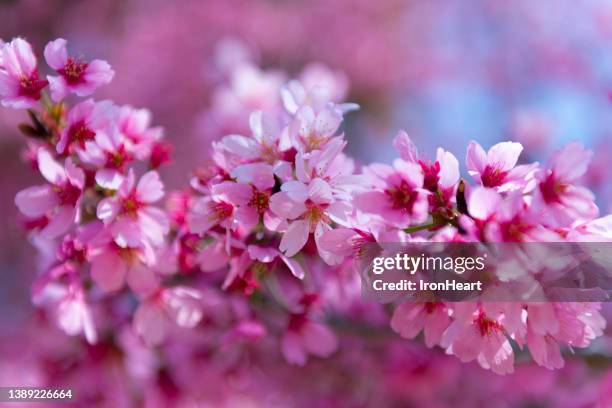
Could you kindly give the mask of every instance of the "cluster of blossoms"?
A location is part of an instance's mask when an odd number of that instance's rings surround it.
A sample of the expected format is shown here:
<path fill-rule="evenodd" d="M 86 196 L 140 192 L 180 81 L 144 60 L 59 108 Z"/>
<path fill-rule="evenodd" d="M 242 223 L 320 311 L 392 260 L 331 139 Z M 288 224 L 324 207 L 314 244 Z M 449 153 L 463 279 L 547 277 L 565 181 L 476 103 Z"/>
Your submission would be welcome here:
<path fill-rule="evenodd" d="M 159 206 L 165 190 L 156 169 L 167 161 L 169 150 L 158 128 L 151 127 L 148 111 L 86 99 L 68 108 L 63 99 L 71 93 L 83 98 L 112 79 L 113 71 L 104 61 L 87 61 L 68 56 L 64 39 L 48 43 L 44 53 L 48 64 L 59 76 L 39 77 L 36 59 L 29 44 L 20 38 L 3 45 L 0 54 L 0 102 L 7 107 L 27 109 L 32 123 L 20 127 L 31 139 L 28 156 L 48 183 L 21 191 L 14 199 L 47 263 L 33 290 L 34 299 L 68 335 L 83 334 L 89 343 L 108 341 L 127 323 L 146 345 L 163 347 L 190 328 L 216 335 L 200 341 L 215 350 L 240 349 L 254 343 L 273 344 L 290 364 L 305 365 L 309 356 L 328 357 L 341 347 L 330 316 L 379 325 L 389 320 L 382 305 L 365 305 L 359 296 L 359 277 L 353 268 L 353 258 L 368 244 L 415 241 L 453 242 L 611 241 L 612 217 L 599 218 L 592 193 L 576 184 L 587 169 L 590 153 L 574 143 L 557 152 L 548 165 L 518 163 L 523 146 L 514 142 L 499 143 L 486 151 L 474 141 L 467 148 L 466 166 L 473 185 L 461 178 L 458 158 L 440 147 L 434 160 L 421 156 L 407 134 L 401 132 L 394 141 L 400 157 L 392 165 L 373 164 L 360 169 L 343 151 L 347 143 L 340 129 L 345 115 L 359 106 L 340 102 L 347 88 L 344 77 L 318 65 L 308 68 L 299 79 L 283 85 L 278 73 L 262 71 L 246 62 L 230 64 L 230 86 L 221 90 L 217 124 L 233 123 L 239 133 L 226 135 L 212 145 L 211 160 L 196 171 L 187 189 L 169 194 L 165 209 Z M 606 327 L 598 303 L 536 303 L 473 301 L 469 302 L 406 302 L 395 308 L 390 326 L 404 338 L 414 338 L 423 330 L 427 347 L 438 345 L 465 362 L 474 360 L 500 374 L 512 372 L 515 363 L 512 342 L 521 349 L 527 346 L 536 363 L 551 369 L 563 366 L 561 347 L 587 347 Z"/>

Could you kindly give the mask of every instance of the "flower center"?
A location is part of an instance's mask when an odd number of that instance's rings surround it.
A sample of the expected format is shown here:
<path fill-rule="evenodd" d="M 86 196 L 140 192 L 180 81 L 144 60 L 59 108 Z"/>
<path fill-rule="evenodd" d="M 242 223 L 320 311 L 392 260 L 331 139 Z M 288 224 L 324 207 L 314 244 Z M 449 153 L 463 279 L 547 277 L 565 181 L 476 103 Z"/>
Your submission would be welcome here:
<path fill-rule="evenodd" d="M 269 206 L 269 201 L 270 193 L 265 191 L 260 191 L 253 187 L 253 194 L 250 201 L 248 202 L 248 206 L 252 207 L 260 214 L 264 214 L 267 210 Z"/>
<path fill-rule="evenodd" d="M 411 214 L 413 210 L 413 207 L 418 197 L 418 192 L 413 189 L 405 180 L 402 180 L 400 184 L 395 186 L 396 187 L 386 189 L 385 192 L 391 201 L 393 209 L 405 211 Z"/>
<path fill-rule="evenodd" d="M 219 202 L 214 202 L 210 203 L 209 207 L 210 213 L 210 219 L 220 221 L 230 217 L 233 212 L 233 206 L 227 202 L 221 201 Z"/>
<path fill-rule="evenodd" d="M 418 161 L 421 167 L 424 175 L 424 188 L 432 192 L 436 191 L 438 187 L 440 167 L 440 163 L 437 161 L 434 163 L 426 163 L 422 161 Z"/>
<path fill-rule="evenodd" d="M 80 121 L 73 124 L 69 129 L 68 133 L 71 141 L 78 144 L 81 148 L 85 148 L 85 142 L 92 140 L 95 138 L 96 133 L 87 126 L 84 121 Z"/>
<path fill-rule="evenodd" d="M 316 204 L 308 199 L 305 203 L 306 207 L 307 207 L 306 218 L 310 223 L 310 233 L 314 232 L 318 223 L 321 222 L 328 224 L 330 223 L 330 219 L 327 215 L 325 211 L 327 204 Z"/>
<path fill-rule="evenodd" d="M 125 166 L 132 158 L 130 154 L 126 151 L 124 146 L 122 144 L 116 151 L 111 153 L 107 153 L 107 161 L 106 166 L 109 168 L 113 168 L 122 171 L 124 170 Z"/>
<path fill-rule="evenodd" d="M 143 206 L 137 199 L 134 193 L 133 193 L 123 200 L 122 209 L 122 213 L 134 219 L 138 217 L 138 210 Z"/>
<path fill-rule="evenodd" d="M 48 85 L 48 81 L 44 80 L 39 80 L 38 74 L 35 70 L 29 77 L 23 76 L 19 79 L 19 95 L 35 99 L 37 100 L 41 98 L 41 90 Z"/>
<path fill-rule="evenodd" d="M 64 205 L 75 206 L 77 202 L 81 195 L 81 190 L 77 187 L 68 182 L 60 186 L 55 187 L 54 190 L 58 196 L 60 205 Z"/>
<path fill-rule="evenodd" d="M 478 316 L 475 321 L 481 336 L 489 336 L 495 332 L 501 329 L 501 325 L 496 321 L 486 317 L 485 312 L 480 312 Z"/>
<path fill-rule="evenodd" d="M 481 179 L 483 186 L 491 188 L 499 186 L 503 183 L 508 173 L 504 171 L 497 167 L 487 165 L 484 170 L 481 176 Z"/>
<path fill-rule="evenodd" d="M 550 173 L 543 182 L 540 183 L 539 188 L 545 202 L 549 204 L 557 203 L 561 203 L 561 196 L 565 191 L 567 189 L 567 185 L 559 182 L 556 180 L 554 174 Z"/>
<path fill-rule="evenodd" d="M 63 68 L 58 71 L 65 79 L 69 84 L 73 85 L 84 82 L 83 76 L 88 64 L 77 60 L 72 57 L 69 57 L 66 64 Z"/>

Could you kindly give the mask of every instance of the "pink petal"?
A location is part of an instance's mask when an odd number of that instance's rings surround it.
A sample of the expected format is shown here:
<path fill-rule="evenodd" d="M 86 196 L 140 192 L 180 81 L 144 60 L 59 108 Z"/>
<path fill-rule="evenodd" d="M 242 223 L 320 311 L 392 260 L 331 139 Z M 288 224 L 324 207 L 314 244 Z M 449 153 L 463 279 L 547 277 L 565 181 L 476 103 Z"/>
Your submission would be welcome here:
<path fill-rule="evenodd" d="M 56 185 L 60 184 L 66 180 L 66 176 L 65 169 L 60 164 L 55 161 L 49 151 L 43 148 L 38 150 L 37 159 L 39 169 L 44 178 L 51 183 Z"/>
<path fill-rule="evenodd" d="M 484 170 L 487 165 L 487 155 L 483 148 L 478 143 L 474 141 L 470 141 L 467 148 L 466 163 L 467 169 L 473 177 L 472 171 L 473 172 L 480 174 L 484 172 Z"/>
<path fill-rule="evenodd" d="M 43 185 L 41 186 L 34 186 L 18 192 L 15 198 L 15 204 L 24 215 L 34 218 L 44 215 L 58 204 L 58 199 L 51 186 L 47 185 Z"/>
<path fill-rule="evenodd" d="M 124 283 L 127 272 L 127 264 L 114 252 L 107 251 L 99 254 L 92 259 L 91 260 L 91 275 L 94 282 L 100 286 L 105 291 L 109 292 L 118 290 L 122 288 Z"/>
<path fill-rule="evenodd" d="M 476 187 L 469 196 L 468 201 L 468 210 L 471 216 L 480 220 L 486 220 L 494 214 L 498 206 L 502 200 L 500 195 L 495 190 L 482 187 Z"/>
<path fill-rule="evenodd" d="M 101 200 L 98 204 L 96 214 L 97 218 L 107 223 L 113 220 L 118 214 L 120 209 L 120 205 L 117 199 L 113 197 L 108 197 Z"/>
<path fill-rule="evenodd" d="M 110 230 L 114 237 L 116 244 L 123 248 L 130 247 L 140 247 L 142 236 L 140 227 L 137 221 L 125 216 L 121 216 L 116 219 L 111 226 Z"/>
<path fill-rule="evenodd" d="M 306 349 L 313 354 L 320 357 L 327 357 L 336 351 L 338 347 L 338 341 L 336 336 L 330 329 L 323 325 L 312 322 L 307 322 L 302 329 L 303 342 Z"/>
<path fill-rule="evenodd" d="M 59 102 L 66 97 L 69 91 L 68 86 L 64 78 L 60 76 L 46 76 L 49 83 L 49 87 L 51 96 L 51 99 L 55 102 Z M 59 151 L 63 151 L 63 148 Z"/>
<path fill-rule="evenodd" d="M 167 317 L 160 305 L 151 301 L 145 301 L 139 306 L 134 315 L 133 322 L 133 329 L 142 339 L 148 346 L 156 346 L 162 344 L 166 338 L 169 329 Z"/>
<path fill-rule="evenodd" d="M 124 177 L 122 173 L 115 169 L 101 169 L 96 172 L 95 179 L 97 184 L 101 187 L 105 189 L 112 190 L 117 190 L 120 186 L 124 179 Z"/>
<path fill-rule="evenodd" d="M 342 115 L 333 108 L 325 108 L 317 114 L 314 122 L 314 126 L 315 132 L 319 135 L 333 135 L 336 131 L 342 121 Z"/>
<path fill-rule="evenodd" d="M 285 253 L 285 255 L 290 257 L 293 256 L 302 249 L 308 240 L 309 232 L 309 222 L 305 220 L 296 220 L 291 223 L 285 233 L 284 233 L 279 246 L 280 251 Z"/>
<path fill-rule="evenodd" d="M 59 70 L 63 68 L 67 64 L 68 55 L 66 46 L 67 42 L 64 38 L 59 38 L 55 40 L 48 43 L 45 47 L 44 52 L 44 56 L 46 61 L 49 66 L 55 70 Z"/>
<path fill-rule="evenodd" d="M 309 197 L 308 186 L 300 181 L 293 180 L 286 182 L 281 186 L 281 190 L 287 194 L 290 199 L 296 202 L 302 202 L 306 201 Z"/>
<path fill-rule="evenodd" d="M 144 265 L 138 263 L 127 270 L 127 280 L 126 281 L 132 291 L 139 294 L 147 294 L 153 292 L 159 285 L 159 279 L 152 270 Z"/>
<path fill-rule="evenodd" d="M 282 339 L 281 348 L 284 357 L 288 363 L 297 365 L 302 366 L 306 364 L 307 356 L 304 347 L 302 343 L 302 338 L 298 334 L 293 331 L 289 331 L 285 333 Z"/>
<path fill-rule="evenodd" d="M 70 206 L 62 206 L 51 216 L 49 218 L 49 222 L 41 232 L 41 236 L 46 238 L 53 239 L 67 232 L 75 223 L 76 213 L 76 209 Z"/>
<path fill-rule="evenodd" d="M 310 182 L 308 189 L 308 198 L 317 204 L 326 204 L 331 203 L 332 199 L 332 190 L 328 183 L 318 177 Z"/>
<path fill-rule="evenodd" d="M 418 151 L 416 146 L 405 131 L 400 131 L 394 139 L 393 144 L 395 148 L 399 153 L 401 158 L 406 161 L 411 162 L 417 163 L 419 159 L 418 156 Z"/>
<path fill-rule="evenodd" d="M 169 221 L 165 212 L 158 208 L 152 207 L 148 207 L 140 210 L 138 219 L 141 232 L 154 244 L 159 245 L 163 243 L 165 236 L 168 232 L 170 227 Z"/>
<path fill-rule="evenodd" d="M 289 219 L 294 219 L 298 217 L 303 214 L 307 210 L 303 202 L 297 202 L 293 200 L 289 197 L 288 193 L 281 191 L 271 196 L 269 204 L 271 210 L 277 215 L 284 218 Z"/>
<path fill-rule="evenodd" d="M 439 179 L 439 183 L 442 187 L 447 188 L 454 186 L 458 182 L 460 177 L 459 164 L 458 160 L 453 154 L 442 149 L 438 149 L 437 154 L 437 160 L 440 165 Z"/>
<path fill-rule="evenodd" d="M 155 171 L 149 171 L 142 176 L 137 186 L 137 190 L 138 198 L 142 201 L 148 203 L 152 203 L 157 201 L 163 197 L 164 193 L 164 188 L 163 184 L 160 179 L 159 174 Z"/>
<path fill-rule="evenodd" d="M 274 186 L 275 182 L 272 166 L 264 163 L 253 163 L 251 164 L 246 164 L 238 166 L 232 171 L 231 176 L 237 179 L 238 183 L 245 183 L 254 185 L 259 191 L 270 189 Z"/>
<path fill-rule="evenodd" d="M 487 158 L 488 164 L 504 171 L 507 171 L 511 169 L 515 166 L 524 147 L 520 143 L 514 142 L 501 142 L 491 147 L 487 154 Z"/>

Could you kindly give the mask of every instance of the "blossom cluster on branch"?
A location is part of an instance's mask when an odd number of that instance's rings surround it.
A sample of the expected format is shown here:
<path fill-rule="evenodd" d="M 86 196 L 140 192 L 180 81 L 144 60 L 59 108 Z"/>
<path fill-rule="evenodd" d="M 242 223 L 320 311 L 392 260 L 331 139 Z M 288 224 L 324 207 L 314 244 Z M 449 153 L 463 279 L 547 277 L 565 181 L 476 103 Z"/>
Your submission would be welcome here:
<path fill-rule="evenodd" d="M 333 328 L 335 320 L 389 323 L 384 307 L 364 304 L 359 295 L 359 276 L 352 263 L 366 244 L 393 242 L 507 242 L 612 241 L 612 216 L 600 218 L 593 194 L 579 184 L 592 154 L 575 142 L 557 152 L 547 164 L 518 164 L 523 147 L 517 142 L 501 142 L 486 150 L 474 141 L 468 145 L 465 165 L 473 183 L 461 178 L 459 160 L 440 147 L 432 160 L 420 154 L 408 135 L 401 131 L 393 142 L 400 157 L 391 164 L 372 164 L 361 168 L 343 151 L 348 142 L 341 130 L 344 116 L 360 107 L 342 101 L 347 85 L 344 76 L 320 66 L 309 67 L 298 79 L 283 83 L 281 74 L 263 71 L 242 60 L 229 65 L 230 86 L 220 91 L 214 115 L 218 129 L 246 118 L 240 133 L 227 134 L 211 145 L 210 158 L 195 173 L 186 189 L 169 193 L 164 207 L 165 188 L 157 169 L 169 161 L 170 148 L 160 128 L 152 127 L 149 111 L 91 99 L 79 99 L 69 106 L 67 96 L 86 98 L 115 75 L 108 62 L 71 57 L 62 38 L 47 44 L 43 55 L 52 72 L 43 80 L 31 45 L 18 37 L 0 48 L 0 102 L 7 107 L 27 110 L 30 122 L 19 127 L 29 138 L 26 156 L 46 181 L 17 193 L 15 202 L 44 261 L 44 269 L 33 286 L 33 299 L 68 335 L 83 335 L 89 343 L 108 341 L 127 323 L 146 345 L 163 347 L 190 329 L 218 334 L 208 345 L 216 351 L 259 341 L 277 348 L 289 363 L 304 365 L 310 356 L 328 357 L 342 347 Z M 409 340 L 423 332 L 427 347 L 439 346 L 465 362 L 476 360 L 483 367 L 502 374 L 513 371 L 515 350 L 527 347 L 535 362 L 550 369 L 563 367 L 562 348 L 586 348 L 606 327 L 598 303 L 553 302 L 541 303 L 473 301 L 469 302 L 407 302 L 397 305 L 390 320 L 392 329 Z"/>

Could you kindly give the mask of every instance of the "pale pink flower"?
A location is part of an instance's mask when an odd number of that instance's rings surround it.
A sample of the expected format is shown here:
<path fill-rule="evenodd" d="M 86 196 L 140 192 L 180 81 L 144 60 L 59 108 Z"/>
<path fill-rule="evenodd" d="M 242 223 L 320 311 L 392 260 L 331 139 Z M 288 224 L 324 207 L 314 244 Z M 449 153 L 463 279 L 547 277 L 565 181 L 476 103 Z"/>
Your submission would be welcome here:
<path fill-rule="evenodd" d="M 36 289 L 33 300 L 36 305 L 49 307 L 52 311 L 52 315 L 58 327 L 62 329 L 67 335 L 72 336 L 84 335 L 89 344 L 96 344 L 98 337 L 91 307 L 86 298 L 86 294 L 80 283 L 76 277 L 73 275 L 68 278 L 69 282 L 65 284 L 55 280 L 47 280 Z M 54 271 L 50 271 L 50 275 L 57 275 Z M 76 271 L 71 271 L 66 270 L 70 273 L 74 273 Z"/>
<path fill-rule="evenodd" d="M 511 142 L 501 142 L 491 147 L 487 153 L 476 141 L 471 141 L 468 146 L 467 150 L 466 163 L 469 174 L 480 184 L 485 187 L 494 188 L 500 192 L 519 190 L 523 191 L 532 188 L 534 184 L 533 176 L 538 164 L 523 165 L 515 166 L 523 149 L 521 143 Z"/>
<path fill-rule="evenodd" d="M 306 105 L 299 108 L 296 112 L 293 119 L 288 128 L 290 140 L 293 146 L 300 152 L 309 152 L 313 150 L 322 148 L 331 138 L 335 136 L 343 119 L 343 114 L 337 107 L 333 105 L 322 108 L 320 111 L 316 111 L 310 106 Z"/>
<path fill-rule="evenodd" d="M 400 228 L 405 228 L 412 224 L 417 224 L 426 220 L 428 216 L 428 192 L 422 188 L 424 179 L 423 174 L 419 165 L 401 160 L 395 160 L 394 167 L 380 164 L 374 164 L 364 168 L 364 174 L 368 179 L 372 187 L 371 191 L 355 194 L 355 207 L 364 213 L 371 215 L 388 224 Z"/>
<path fill-rule="evenodd" d="M 147 109 L 137 109 L 129 105 L 120 106 L 118 117 L 118 129 L 120 133 L 124 138 L 123 142 L 126 146 L 128 151 L 140 160 L 148 159 L 152 153 L 154 146 L 163 138 L 163 131 L 161 127 L 151 127 L 151 112 Z"/>
<path fill-rule="evenodd" d="M 290 181 L 283 184 L 280 192 L 273 195 L 270 200 L 270 207 L 274 213 L 280 217 L 291 221 L 284 233 L 279 248 L 287 256 L 291 257 L 301 250 L 307 242 L 310 233 L 314 233 L 315 240 L 320 254 L 324 259 L 333 255 L 328 253 L 319 246 L 319 240 L 325 231 L 330 229 L 330 223 L 333 221 L 341 225 L 347 225 L 347 216 L 352 207 L 346 202 L 334 200 L 330 185 L 322 179 L 316 178 L 308 184 L 297 181 Z"/>
<path fill-rule="evenodd" d="M 63 167 L 57 163 L 46 149 L 41 148 L 38 152 L 37 159 L 40 172 L 50 184 L 36 186 L 20 191 L 15 198 L 15 203 L 21 212 L 28 217 L 35 218 L 46 217 L 48 222 L 41 232 L 42 237 L 54 238 L 68 231 L 80 217 L 80 203 L 85 183 L 85 175 L 82 169 L 78 168 L 70 158 L 66 159 Z"/>
<path fill-rule="evenodd" d="M 283 152 L 290 147 L 288 140 L 281 135 L 281 130 L 277 121 L 272 115 L 261 111 L 255 111 L 249 117 L 249 121 L 252 137 L 243 136 L 234 134 L 223 137 L 221 141 L 213 144 L 216 149 L 228 153 L 231 161 L 235 164 L 258 161 L 262 161 L 275 166 L 281 165 L 285 155 Z"/>
<path fill-rule="evenodd" d="M 97 184 L 103 188 L 111 190 L 117 190 L 123 180 L 126 167 L 134 158 L 132 154 L 126 147 L 125 140 L 119 133 L 115 132 L 108 133 L 104 132 L 98 132 L 93 141 L 85 141 L 83 149 L 77 149 L 77 154 L 83 163 L 92 167 L 96 170 L 95 179 Z"/>
<path fill-rule="evenodd" d="M 328 357 L 338 349 L 338 340 L 334 333 L 325 325 L 312 321 L 306 315 L 300 314 L 291 316 L 288 328 L 281 341 L 281 349 L 284 357 L 289 363 L 301 366 L 305 365 L 309 354 L 319 357 Z"/>
<path fill-rule="evenodd" d="M 453 154 L 439 147 L 436 152 L 436 160 L 433 162 L 425 158 L 419 156 L 418 150 L 408 135 L 402 130 L 394 139 L 394 146 L 403 160 L 417 164 L 420 166 L 423 176 L 423 188 L 434 194 L 429 195 L 430 208 L 434 210 L 446 208 L 451 208 L 455 198 L 455 190 L 460 177 L 459 166 L 459 162 Z"/>
<path fill-rule="evenodd" d="M 219 226 L 226 230 L 227 234 L 232 230 L 236 230 L 239 226 L 236 220 L 236 215 L 238 208 L 237 204 L 232 203 L 240 194 L 245 192 L 242 186 L 237 183 L 226 181 L 218 184 L 214 184 L 211 188 L 211 193 L 199 199 L 195 200 L 190 210 L 187 215 L 187 224 L 190 231 L 197 234 L 204 234 L 214 227 Z"/>
<path fill-rule="evenodd" d="M 202 294 L 198 290 L 180 286 L 168 288 L 162 288 L 144 299 L 135 312 L 132 325 L 134 330 L 147 345 L 154 346 L 162 344 L 174 328 L 195 328 L 199 323 L 203 316 Z"/>
<path fill-rule="evenodd" d="M 81 97 L 89 96 L 100 86 L 107 84 L 113 79 L 114 72 L 106 61 L 96 59 L 89 62 L 84 61 L 68 55 L 65 39 L 59 38 L 48 43 L 45 48 L 44 55 L 48 65 L 59 73 L 59 76 L 47 76 L 48 80 L 52 99 L 57 102 L 63 99 L 68 93 L 73 93 Z"/>
<path fill-rule="evenodd" d="M 97 217 L 102 220 L 111 233 L 116 243 L 122 248 L 142 246 L 146 241 L 154 245 L 161 245 L 169 229 L 169 221 L 164 211 L 152 205 L 164 196 L 164 187 L 156 171 L 150 171 L 144 174 L 136 185 L 134 171 L 130 170 L 127 176 L 121 183 L 115 195 L 101 200 L 97 207 Z"/>
<path fill-rule="evenodd" d="M 453 321 L 443 335 L 441 343 L 443 347 L 447 347 L 447 351 L 451 352 L 464 362 L 468 362 L 476 359 L 480 365 L 499 374 L 505 374 L 512 373 L 514 368 L 514 354 L 510 343 L 503 326 L 498 319 L 488 316 L 481 307 L 474 310 L 473 304 L 467 303 L 456 303 L 454 311 L 462 314 Z"/>
<path fill-rule="evenodd" d="M 321 66 L 313 65 L 306 68 L 303 73 L 300 81 L 296 80 L 290 81 L 281 88 L 281 94 L 283 105 L 286 111 L 292 115 L 296 115 L 301 108 L 307 107 L 314 112 L 319 112 L 330 108 L 335 111 L 341 114 L 354 110 L 359 109 L 359 105 L 352 103 L 337 103 L 341 99 L 341 95 L 345 90 L 346 79 L 339 74 L 334 73 Z"/>
<path fill-rule="evenodd" d="M 307 184 L 315 178 L 319 178 L 327 182 L 331 186 L 334 197 L 349 201 L 356 191 L 364 190 L 367 185 L 367 180 L 363 175 L 354 175 L 355 165 L 353 161 L 341 152 L 346 145 L 346 141 L 341 137 L 334 137 L 327 142 L 321 149 L 306 153 L 297 152 L 295 159 L 295 175 L 298 181 Z"/>
<path fill-rule="evenodd" d="M 426 346 L 431 347 L 440 343 L 443 333 L 447 329 L 451 322 L 448 309 L 442 302 L 419 302 L 409 301 L 403 303 L 395 309 L 391 322 L 392 329 L 407 339 L 414 339 L 423 329 Z"/>
<path fill-rule="evenodd" d="M 48 84 L 48 81 L 39 79 L 37 64 L 37 60 L 29 43 L 23 39 L 19 38 L 15 38 L 9 43 L 0 45 L 0 60 L 2 65 L 0 67 L 0 102 L 3 106 L 18 109 L 25 109 L 33 107 L 41 97 L 41 92 Z"/>
<path fill-rule="evenodd" d="M 60 136 L 60 139 L 57 145 L 57 152 L 61 154 L 72 153 L 76 151 L 85 149 L 86 142 L 95 140 L 96 136 L 100 134 L 105 134 L 108 139 L 116 132 L 117 107 L 111 101 L 94 102 L 91 98 L 79 103 L 72 108 L 68 114 L 66 125 Z"/>
<path fill-rule="evenodd" d="M 586 150 L 578 143 L 571 143 L 555 153 L 552 157 L 548 169 L 542 169 L 537 175 L 538 184 L 534 196 L 534 211 L 540 215 L 543 222 L 553 227 L 562 226 L 568 226 L 575 222 L 586 221 L 596 218 L 599 212 L 594 200 L 594 194 L 587 189 L 574 184 L 585 174 L 592 156 L 592 152 Z"/>
<path fill-rule="evenodd" d="M 152 268 L 156 260 L 156 256 L 151 247 L 145 246 L 139 248 L 121 247 L 115 243 L 108 230 L 98 237 L 94 239 L 88 251 L 87 257 L 91 265 L 91 276 L 93 281 L 106 292 L 119 291 L 127 283 L 133 292 L 144 294 L 150 293 L 159 286 L 159 279 Z"/>

